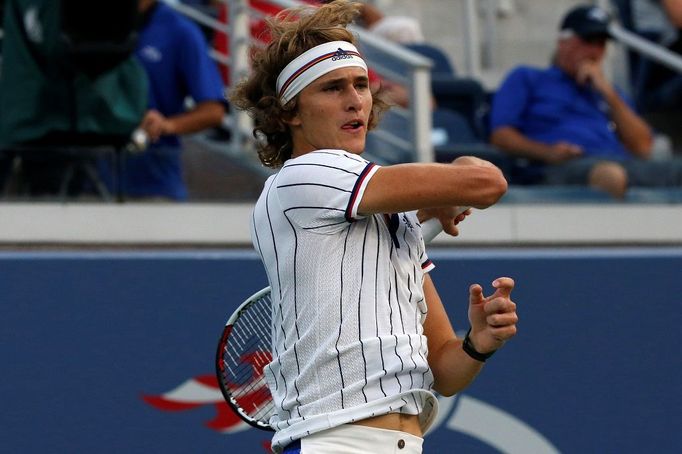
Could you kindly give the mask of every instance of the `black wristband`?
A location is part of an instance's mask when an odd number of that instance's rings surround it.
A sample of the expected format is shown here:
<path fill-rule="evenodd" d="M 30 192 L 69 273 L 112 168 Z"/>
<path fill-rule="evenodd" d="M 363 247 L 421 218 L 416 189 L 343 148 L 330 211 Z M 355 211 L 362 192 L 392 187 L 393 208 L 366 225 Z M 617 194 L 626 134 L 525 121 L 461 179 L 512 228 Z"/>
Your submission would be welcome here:
<path fill-rule="evenodd" d="M 494 354 L 495 350 L 488 353 L 481 353 L 476 350 L 471 342 L 470 337 L 471 327 L 466 335 L 462 344 L 463 350 L 472 358 L 480 362 L 484 362 Z"/>

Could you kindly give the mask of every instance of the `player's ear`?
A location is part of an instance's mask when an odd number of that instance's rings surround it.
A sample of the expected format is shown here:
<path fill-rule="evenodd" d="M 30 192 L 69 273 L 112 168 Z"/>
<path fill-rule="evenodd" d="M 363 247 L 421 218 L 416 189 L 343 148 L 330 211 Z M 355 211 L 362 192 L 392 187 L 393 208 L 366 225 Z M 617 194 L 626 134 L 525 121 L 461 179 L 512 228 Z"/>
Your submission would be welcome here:
<path fill-rule="evenodd" d="M 280 117 L 282 122 L 288 126 L 293 127 L 300 126 L 302 123 L 299 113 L 298 96 L 297 96 L 282 107 L 280 113 Z"/>
<path fill-rule="evenodd" d="M 302 122 L 298 113 L 298 109 L 293 110 L 295 111 L 285 112 L 283 113 L 282 117 L 282 121 L 289 126 L 301 126 Z"/>
<path fill-rule="evenodd" d="M 301 126 L 302 123 L 299 116 L 296 114 L 289 118 L 285 118 L 283 119 L 284 123 L 290 126 Z"/>

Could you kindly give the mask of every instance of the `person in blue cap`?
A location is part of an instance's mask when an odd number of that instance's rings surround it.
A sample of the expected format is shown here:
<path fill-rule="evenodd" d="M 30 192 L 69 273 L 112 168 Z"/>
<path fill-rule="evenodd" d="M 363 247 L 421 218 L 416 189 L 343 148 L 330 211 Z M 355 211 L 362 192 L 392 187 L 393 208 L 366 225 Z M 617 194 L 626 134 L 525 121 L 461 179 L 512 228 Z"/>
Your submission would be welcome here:
<path fill-rule="evenodd" d="M 527 159 L 528 165 L 523 167 L 512 183 L 571 185 L 584 185 L 605 191 L 616 198 L 623 198 L 629 186 L 682 186 L 682 162 L 674 160 L 651 160 L 653 137 L 651 129 L 622 91 L 615 87 L 604 74 L 603 64 L 610 36 L 609 29 L 610 18 L 607 12 L 597 6 L 581 5 L 570 10 L 561 21 L 556 50 L 551 65 L 542 69 L 521 65 L 510 72 L 494 96 L 491 114 L 491 143 L 510 155 Z"/>

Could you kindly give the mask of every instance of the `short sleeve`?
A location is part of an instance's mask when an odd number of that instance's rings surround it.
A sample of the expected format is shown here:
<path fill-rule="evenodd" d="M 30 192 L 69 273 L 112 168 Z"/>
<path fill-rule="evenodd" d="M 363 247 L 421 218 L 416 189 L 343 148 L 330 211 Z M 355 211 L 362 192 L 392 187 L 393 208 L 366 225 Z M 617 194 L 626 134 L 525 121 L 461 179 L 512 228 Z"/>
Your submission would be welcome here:
<path fill-rule="evenodd" d="M 423 273 L 427 273 L 434 269 L 435 265 L 433 261 L 429 258 L 426 249 L 427 245 L 422 232 L 420 241 L 421 243 L 420 248 L 419 261 Z M 417 215 L 417 211 L 413 211 L 408 214 L 415 223 L 418 223 Z M 423 224 L 421 224 L 421 228 L 423 228 Z"/>
<path fill-rule="evenodd" d="M 435 264 L 425 255 L 424 256 L 425 260 L 422 261 L 421 266 L 422 270 L 425 274 L 429 272 L 435 268 Z"/>
<path fill-rule="evenodd" d="M 300 227 L 320 233 L 332 233 L 340 231 L 363 216 L 358 213 L 358 209 L 368 183 L 380 166 L 355 155 L 339 150 L 319 150 L 288 161 L 278 173 L 275 183 L 276 194 L 287 218 Z"/>

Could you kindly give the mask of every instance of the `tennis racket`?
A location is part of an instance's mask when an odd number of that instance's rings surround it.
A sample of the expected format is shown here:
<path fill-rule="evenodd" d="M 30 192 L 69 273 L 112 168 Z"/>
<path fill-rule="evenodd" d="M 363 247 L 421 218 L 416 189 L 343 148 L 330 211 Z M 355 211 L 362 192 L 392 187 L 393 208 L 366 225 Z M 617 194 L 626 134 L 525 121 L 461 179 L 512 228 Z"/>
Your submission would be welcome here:
<path fill-rule="evenodd" d="M 255 293 L 240 305 L 231 315 L 227 321 L 218 345 L 216 357 L 216 372 L 220 388 L 226 401 L 239 417 L 252 426 L 260 429 L 273 431 L 268 422 L 275 411 L 275 407 L 265 379 L 263 368 L 272 361 L 271 342 L 271 298 L 270 287 L 266 287 Z M 426 243 L 431 241 L 442 231 L 440 222 L 436 219 L 430 219 L 422 224 L 422 233 Z M 469 208 L 462 207 L 460 213 Z"/>

